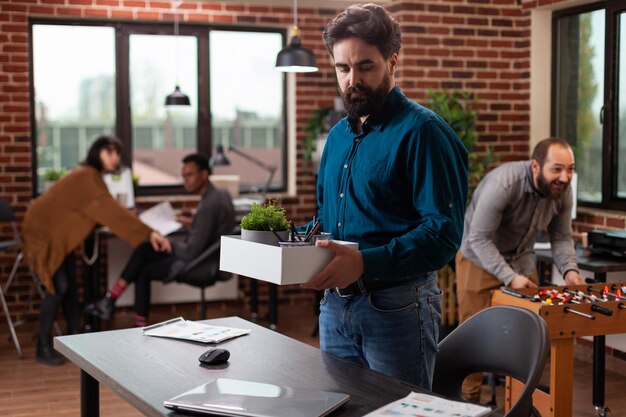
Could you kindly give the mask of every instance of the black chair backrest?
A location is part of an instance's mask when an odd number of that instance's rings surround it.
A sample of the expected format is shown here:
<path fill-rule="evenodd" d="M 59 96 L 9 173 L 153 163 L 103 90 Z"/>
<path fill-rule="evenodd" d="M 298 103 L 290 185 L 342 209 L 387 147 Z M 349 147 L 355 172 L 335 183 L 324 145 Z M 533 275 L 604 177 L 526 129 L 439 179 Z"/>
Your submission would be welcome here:
<path fill-rule="evenodd" d="M 476 372 L 489 372 L 508 375 L 527 385 L 506 415 L 510 417 L 529 417 L 532 409 L 532 393 L 539 383 L 549 351 L 550 344 L 547 324 L 538 314 L 522 308 L 510 306 L 494 306 L 481 311 L 461 324 L 439 343 L 439 351 L 437 355 L 432 391 L 450 399 L 464 401 L 461 389 L 463 380 L 470 374 Z"/>
<path fill-rule="evenodd" d="M 232 277 L 231 273 L 219 270 L 219 265 L 221 242 L 221 238 L 212 244 L 193 260 L 175 277 L 176 281 L 199 287 L 205 287 L 213 284 L 218 281 L 225 281 Z M 231 234 L 241 233 L 239 227 L 236 227 Z"/>
<path fill-rule="evenodd" d="M 12 222 L 16 221 L 13 210 L 7 201 L 0 199 L 0 222 Z"/>

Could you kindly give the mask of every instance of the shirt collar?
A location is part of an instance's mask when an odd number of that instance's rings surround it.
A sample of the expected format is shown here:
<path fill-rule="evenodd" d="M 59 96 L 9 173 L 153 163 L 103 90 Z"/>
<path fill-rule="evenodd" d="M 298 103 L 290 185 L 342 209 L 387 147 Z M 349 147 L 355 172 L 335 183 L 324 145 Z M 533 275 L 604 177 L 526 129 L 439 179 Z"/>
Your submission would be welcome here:
<path fill-rule="evenodd" d="M 535 196 L 539 198 L 543 198 L 544 197 L 535 186 L 532 169 L 532 165 L 531 161 L 528 161 L 527 174 L 527 179 L 525 187 L 525 192 L 534 194 Z"/>
<path fill-rule="evenodd" d="M 379 131 L 383 130 L 384 125 L 391 117 L 397 108 L 404 99 L 405 97 L 398 85 L 395 85 L 393 89 L 390 91 L 382 105 L 379 109 L 369 115 L 363 124 L 362 129 L 363 132 L 367 132 L 372 129 Z M 350 129 L 353 133 L 357 133 L 354 127 L 358 121 L 354 116 L 348 116 L 348 122 Z"/>

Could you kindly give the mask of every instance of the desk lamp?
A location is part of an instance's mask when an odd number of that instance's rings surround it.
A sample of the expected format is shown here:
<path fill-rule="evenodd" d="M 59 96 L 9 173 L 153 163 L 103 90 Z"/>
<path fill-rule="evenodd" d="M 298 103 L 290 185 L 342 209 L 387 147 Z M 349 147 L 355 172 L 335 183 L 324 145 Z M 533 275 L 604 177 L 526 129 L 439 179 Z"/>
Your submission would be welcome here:
<path fill-rule="evenodd" d="M 267 194 L 274 176 L 277 169 L 276 166 L 267 163 L 258 159 L 231 145 L 229 145 L 228 150 L 239 155 L 265 170 L 270 174 L 262 190 L 263 195 Z M 211 159 L 211 167 L 230 165 L 230 161 L 225 154 L 224 149 L 222 145 L 217 145 L 215 155 Z"/>

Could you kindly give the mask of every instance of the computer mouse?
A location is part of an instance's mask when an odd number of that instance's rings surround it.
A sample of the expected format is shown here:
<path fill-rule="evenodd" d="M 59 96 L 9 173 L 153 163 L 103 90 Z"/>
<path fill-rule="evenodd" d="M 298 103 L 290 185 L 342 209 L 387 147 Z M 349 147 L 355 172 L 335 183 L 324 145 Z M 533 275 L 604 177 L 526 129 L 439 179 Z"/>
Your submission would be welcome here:
<path fill-rule="evenodd" d="M 202 364 L 209 365 L 215 365 L 220 364 L 225 362 L 229 359 L 230 353 L 228 350 L 216 348 L 212 348 L 203 353 L 199 358 L 199 360 Z"/>

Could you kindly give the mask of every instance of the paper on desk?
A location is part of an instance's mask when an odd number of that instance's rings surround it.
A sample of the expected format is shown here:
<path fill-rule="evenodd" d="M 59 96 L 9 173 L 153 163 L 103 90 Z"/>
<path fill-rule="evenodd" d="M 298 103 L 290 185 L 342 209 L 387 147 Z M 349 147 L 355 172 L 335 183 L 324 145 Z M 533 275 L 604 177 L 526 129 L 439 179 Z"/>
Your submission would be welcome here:
<path fill-rule="evenodd" d="M 144 335 L 196 341 L 206 343 L 219 343 L 223 341 L 250 333 L 250 329 L 242 329 L 219 326 L 208 325 L 192 321 L 188 321 L 180 317 L 142 328 Z"/>
<path fill-rule="evenodd" d="M 399 417 L 412 417 L 417 415 L 424 417 L 447 417 L 451 416 L 474 417 L 484 416 L 492 412 L 491 408 L 468 403 L 448 400 L 443 398 L 421 393 L 413 392 L 406 397 L 386 405 L 368 414 L 363 417 L 386 417 L 390 416 Z"/>
<path fill-rule="evenodd" d="M 140 220 L 145 224 L 162 235 L 165 236 L 181 228 L 182 224 L 176 221 L 175 213 L 172 206 L 168 201 L 164 201 L 142 212 L 139 216 Z"/>

